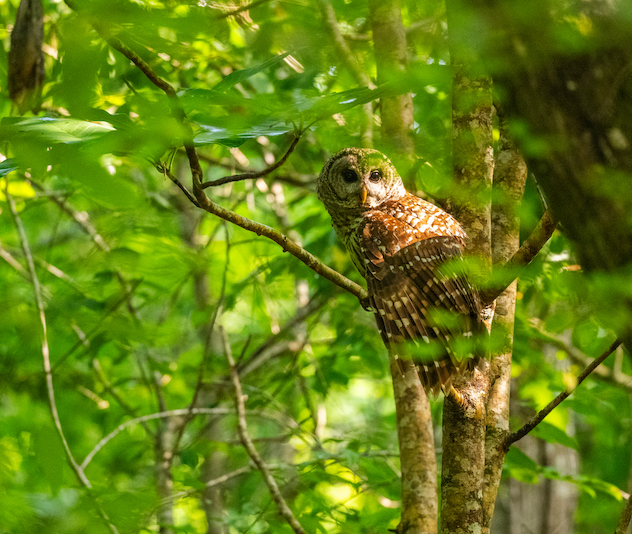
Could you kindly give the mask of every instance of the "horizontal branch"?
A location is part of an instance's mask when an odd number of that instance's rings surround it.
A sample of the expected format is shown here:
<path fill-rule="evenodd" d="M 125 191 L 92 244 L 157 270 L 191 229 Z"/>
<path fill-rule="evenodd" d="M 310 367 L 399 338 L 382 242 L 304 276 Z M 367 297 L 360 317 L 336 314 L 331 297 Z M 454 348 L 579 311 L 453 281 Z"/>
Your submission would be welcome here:
<path fill-rule="evenodd" d="M 233 415 L 235 411 L 228 408 L 218 407 L 214 408 L 194 408 L 191 410 L 188 408 L 176 409 L 149 414 L 133 418 L 121 424 L 99 441 L 85 458 L 80 467 L 84 470 L 95 456 L 104 446 L 121 432 L 131 426 L 152 420 L 186 416 L 190 414 L 197 415 Z M 252 413 L 257 416 L 266 417 L 282 425 L 287 423 L 280 418 L 272 415 L 257 411 Z M 289 426 L 295 428 L 294 424 Z"/>
<path fill-rule="evenodd" d="M 512 274 L 525 268 L 536 256 L 551 237 L 557 226 L 557 222 L 549 209 L 547 209 L 531 234 L 522 244 L 509 261 L 501 266 L 494 267 L 494 270 L 506 270 L 509 276 L 508 279 L 503 280 L 502 287 L 495 287 L 482 292 L 481 298 L 485 305 L 490 304 L 519 276 Z"/>
<path fill-rule="evenodd" d="M 202 189 L 222 185 L 228 183 L 250 179 L 258 179 L 271 173 L 284 164 L 287 159 L 294 150 L 300 138 L 300 133 L 297 133 L 290 146 L 283 157 L 265 169 L 258 171 L 253 171 L 235 175 L 228 176 L 218 179 L 202 183 L 200 186 Z"/>
<path fill-rule="evenodd" d="M 537 425 L 541 423 L 547 415 L 573 393 L 582 382 L 609 356 L 623 343 L 617 338 L 603 354 L 598 357 L 578 376 L 576 386 L 561 393 L 556 397 L 530 421 L 517 431 L 508 436 L 505 442 L 505 447 L 508 449 L 512 444 L 521 439 L 534 429 Z"/>

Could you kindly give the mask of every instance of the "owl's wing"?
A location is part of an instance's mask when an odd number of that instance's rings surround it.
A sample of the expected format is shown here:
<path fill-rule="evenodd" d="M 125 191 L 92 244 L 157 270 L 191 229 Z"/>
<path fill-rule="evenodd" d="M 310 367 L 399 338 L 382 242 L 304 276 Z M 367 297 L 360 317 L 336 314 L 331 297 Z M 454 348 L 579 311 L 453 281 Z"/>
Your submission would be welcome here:
<path fill-rule="evenodd" d="M 406 222 L 381 211 L 367 212 L 361 232 L 359 251 L 365 265 L 368 290 L 378 327 L 386 344 L 397 353 L 405 350 L 405 341 L 412 340 L 418 344 L 427 346 L 432 357 L 416 362 L 425 389 L 435 394 L 451 386 L 452 376 L 470 368 L 469 354 L 459 354 L 453 341 L 460 336 L 469 336 L 481 330 L 480 303 L 477 293 L 463 274 L 447 275 L 446 264 L 457 265 L 462 259 L 463 239 L 459 236 L 430 234 L 420 231 Z"/>

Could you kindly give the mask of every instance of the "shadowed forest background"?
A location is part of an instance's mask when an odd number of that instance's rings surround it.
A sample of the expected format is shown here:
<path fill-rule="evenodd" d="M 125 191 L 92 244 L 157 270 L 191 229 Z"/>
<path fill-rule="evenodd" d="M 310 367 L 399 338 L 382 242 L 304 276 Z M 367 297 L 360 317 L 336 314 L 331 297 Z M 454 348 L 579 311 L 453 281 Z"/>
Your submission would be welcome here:
<path fill-rule="evenodd" d="M 77 1 L 0 0 L 0 482 L 0 533 L 321 533 L 452 532 L 474 525 L 494 534 L 628 533 L 632 463 L 632 363 L 632 6 L 627 2 L 528 2 L 257 0 L 251 3 L 100 0 Z M 364 286 L 315 194 L 316 178 L 329 156 L 347 146 L 377 147 L 393 160 L 409 190 L 455 214 L 471 238 L 473 276 L 489 301 L 498 298 L 491 340 L 492 376 L 478 439 L 458 430 L 461 416 L 443 412 L 443 397 L 431 399 L 426 421 L 402 422 L 406 407 L 429 406 L 425 398 L 407 405 L 371 316 L 360 304 Z M 457 458 L 486 460 L 469 477 L 480 514 L 467 518 L 468 503 L 447 497 L 452 483 L 443 461 L 448 451 Z M 600 354 L 608 358 L 538 425 L 522 427 L 561 392 L 572 392 L 582 371 Z M 479 442 L 442 443 L 443 428 Z"/>

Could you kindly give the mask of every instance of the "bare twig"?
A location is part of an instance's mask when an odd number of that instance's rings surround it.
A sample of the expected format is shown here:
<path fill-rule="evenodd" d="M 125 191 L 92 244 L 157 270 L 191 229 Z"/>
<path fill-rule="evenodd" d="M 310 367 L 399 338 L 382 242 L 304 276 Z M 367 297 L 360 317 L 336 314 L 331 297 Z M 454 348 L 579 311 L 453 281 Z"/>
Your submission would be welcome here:
<path fill-rule="evenodd" d="M 249 464 L 240 468 L 208 481 L 204 483 L 204 488 L 207 489 L 223 484 L 229 480 L 242 474 L 247 473 L 256 468 L 253 464 Z M 200 488 L 195 488 L 187 491 L 183 491 L 175 494 L 171 498 L 175 500 L 180 498 L 184 498 L 202 491 Z"/>
<path fill-rule="evenodd" d="M 199 208 L 201 207 L 195 198 L 183 184 L 174 176 L 170 170 L 160 165 L 157 166 L 157 170 L 162 173 L 170 179 L 185 195 L 192 204 Z"/>
<path fill-rule="evenodd" d="M 553 334 L 545 330 L 543 322 L 532 319 L 530 322 L 531 327 L 535 329 L 539 335 L 543 337 L 545 342 L 552 345 L 558 349 L 565 352 L 574 364 L 585 367 L 590 364 L 592 359 L 571 344 L 557 337 Z M 593 372 L 593 376 L 597 379 L 625 390 L 632 394 L 632 376 L 622 372 L 619 366 L 615 364 L 614 368 L 600 367 L 596 368 Z"/>
<path fill-rule="evenodd" d="M 131 426 L 152 420 L 186 416 L 189 412 L 189 408 L 183 408 L 181 409 L 169 410 L 137 417 L 124 422 L 103 438 L 97 443 L 83 461 L 80 467 L 84 470 L 95 456 L 104 446 L 121 432 Z M 215 407 L 217 408 L 195 408 L 190 412 L 196 415 L 229 415 L 235 413 L 227 408 Z M 286 423 L 282 418 L 273 416 L 273 415 L 260 412 L 253 412 L 253 415 L 265 417 L 282 425 Z"/>
<path fill-rule="evenodd" d="M 32 286 L 42 329 L 42 353 L 49 406 L 55 427 L 63 446 L 69 464 L 80 484 L 85 488 L 92 500 L 99 514 L 109 529 L 114 534 L 118 534 L 118 530 L 110 521 L 107 515 L 91 492 L 92 486 L 82 467 L 77 464 L 64 434 L 56 404 L 48 341 L 46 317 L 41 287 L 37 275 L 33 258 L 23 224 L 17 210 L 12 196 L 9 192 L 9 184 L 7 179 L 5 193 L 7 201 L 28 266 Z"/>
<path fill-rule="evenodd" d="M 130 299 L 132 295 L 142 282 L 142 280 L 136 280 L 129 288 L 125 290 L 123 296 L 112 305 L 90 331 L 86 335 L 85 339 L 79 339 L 64 355 L 60 357 L 52 367 L 52 372 L 55 372 L 64 362 L 70 356 L 80 347 L 85 345 L 86 340 L 88 341 L 102 329 L 103 325 L 103 320 L 116 311 L 119 307 Z"/>
<path fill-rule="evenodd" d="M 238 365 L 240 377 L 243 377 L 257 368 L 270 358 L 274 351 L 270 351 L 287 333 L 293 330 L 307 320 L 313 314 L 323 307 L 326 301 L 317 293 L 310 300 L 306 305 L 298 309 L 295 316 L 283 326 L 277 334 L 270 337 L 253 351 L 247 360 Z"/>
<path fill-rule="evenodd" d="M 6 261 L 10 265 L 23 277 L 30 282 L 31 280 L 29 274 L 23 267 L 18 260 L 13 257 L 0 243 L 0 257 Z"/>
<path fill-rule="evenodd" d="M 280 232 L 269 226 L 251 220 L 220 206 L 204 196 L 198 196 L 201 206 L 204 210 L 255 234 L 264 236 L 280 245 L 284 252 L 288 252 L 301 261 L 312 270 L 355 296 L 360 300 L 366 299 L 367 295 L 366 290 L 340 273 L 322 263 L 319 259 Z"/>
<path fill-rule="evenodd" d="M 297 133 L 286 153 L 277 161 L 275 163 L 260 171 L 247 172 L 240 174 L 228 176 L 218 179 L 202 183 L 200 186 L 202 189 L 222 185 L 228 183 L 250 179 L 255 179 L 260 178 L 269 174 L 284 164 L 285 162 L 294 150 L 300 138 L 301 134 Z"/>
<path fill-rule="evenodd" d="M 193 189 L 193 196 L 175 178 L 171 178 L 183 191 L 192 203 L 210 213 L 247 230 L 266 237 L 280 245 L 284 251 L 288 252 L 297 258 L 315 272 L 362 300 L 366 298 L 367 294 L 365 290 L 333 269 L 325 265 L 321 261 L 281 233 L 268 226 L 252 221 L 214 203 L 206 196 L 202 188 L 203 171 L 193 141 L 192 131 L 173 87 L 157 75 L 145 61 L 117 38 L 110 35 L 100 24 L 93 21 L 93 25 L 97 31 L 110 45 L 136 64 L 152 83 L 170 97 L 173 114 L 180 122 L 185 131 L 185 140 L 184 145 L 192 175 Z M 75 11 L 76 7 L 74 0 L 65 1 Z"/>
<path fill-rule="evenodd" d="M 510 279 L 503 282 L 503 287 L 490 289 L 482 293 L 481 298 L 485 304 L 490 304 L 500 295 L 513 280 L 517 277 L 515 273 L 528 265 L 535 257 L 550 238 L 555 230 L 558 222 L 554 219 L 550 209 L 547 209 L 531 234 L 523 243 L 508 262 L 500 267 L 495 267 L 495 269 L 504 269 L 510 275 Z"/>
<path fill-rule="evenodd" d="M 223 223 L 225 232 L 226 244 L 226 257 L 220 293 L 207 329 L 207 338 L 204 344 L 202 359 L 198 368 L 198 375 L 191 401 L 189 405 L 189 412 L 184 418 L 177 432 L 173 445 L 171 458 L 174 458 L 187 425 L 192 418 L 193 414 L 192 412 L 197 403 L 199 395 L 203 385 L 208 359 L 211 353 L 210 346 L 210 339 L 212 335 L 217 318 L 220 314 L 224 302 L 228 270 L 230 263 L 230 240 L 225 220 Z"/>
<path fill-rule="evenodd" d="M 75 221 L 83 231 L 89 235 L 100 249 L 107 252 L 110 248 L 102 237 L 91 223 L 86 215 L 78 211 L 57 193 L 53 191 L 48 191 L 37 181 L 30 176 L 27 181 L 36 189 L 44 193 L 58 206 L 61 211 L 65 213 Z"/>
<path fill-rule="evenodd" d="M 557 396 L 530 421 L 517 431 L 508 436 L 505 443 L 506 449 L 512 444 L 521 439 L 534 429 L 537 425 L 541 423 L 547 415 L 563 401 L 572 394 L 583 381 L 611 354 L 623 343 L 617 338 L 607 350 L 593 361 L 577 378 L 577 382 L 574 388 L 568 389 Z"/>
<path fill-rule="evenodd" d="M 235 393 L 235 404 L 238 416 L 238 429 L 241 440 L 244 447 L 253 462 L 261 472 L 265 482 L 277 506 L 280 513 L 296 534 L 307 534 L 298 521 L 282 496 L 279 488 L 268 467 L 259 454 L 254 445 L 248 433 L 246 418 L 246 413 L 244 399 L 239 376 L 225 330 L 220 326 L 224 348 L 229 365 Z"/>

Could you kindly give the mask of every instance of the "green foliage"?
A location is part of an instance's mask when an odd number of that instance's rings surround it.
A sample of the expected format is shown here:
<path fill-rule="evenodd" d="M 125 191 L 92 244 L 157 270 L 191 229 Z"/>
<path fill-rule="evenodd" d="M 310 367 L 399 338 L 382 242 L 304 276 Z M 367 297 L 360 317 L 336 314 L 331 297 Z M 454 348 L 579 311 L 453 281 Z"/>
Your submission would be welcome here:
<path fill-rule="evenodd" d="M 175 88 L 208 180 L 263 167 L 282 156 L 298 130 L 302 140 L 285 165 L 266 178 L 207 189 L 211 200 L 288 234 L 323 261 L 358 282 L 359 276 L 338 244 L 325 211 L 314 196 L 314 184 L 326 155 L 344 146 L 360 144 L 364 104 L 377 105 L 381 97 L 413 91 L 418 161 L 413 165 L 417 186 L 436 197 L 446 196 L 450 180 L 451 67 L 442 28 L 410 35 L 411 63 L 405 75 L 375 89 L 360 87 L 343 67 L 312 4 L 269 1 L 228 17 L 206 2 L 128 2 L 82 1 L 79 14 L 60 3 L 45 3 L 46 76 L 41 113 L 17 118 L 5 92 L 0 92 L 0 222 L 0 296 L 0 532 L 108 532 L 91 499 L 75 479 L 51 416 L 42 358 L 43 335 L 24 248 L 6 199 L 10 193 L 24 228 L 43 296 L 56 405 L 69 447 L 79 465 L 91 454 L 85 472 L 93 486 L 92 495 L 121 532 L 155 532 L 166 516 L 159 511 L 166 498 L 155 478 L 160 459 L 157 435 L 180 444 L 172 459 L 173 494 L 165 502 L 172 508 L 174 532 L 203 533 L 213 523 L 232 533 L 289 533 L 258 472 L 247 469 L 206 489 L 205 484 L 250 464 L 237 438 L 232 386 L 218 325 L 225 327 L 247 397 L 249 431 L 298 519 L 309 532 L 378 534 L 397 527 L 401 502 L 396 427 L 387 355 L 371 318 L 356 301 L 269 241 L 197 210 L 159 169 L 168 169 L 184 185 L 190 184 L 189 166 L 181 147 L 189 134 L 174 112 L 175 104 L 121 54 L 108 46 L 94 28 L 110 30 Z M 552 340 L 563 336 L 571 348 L 596 356 L 612 337 L 582 291 L 568 242 L 558 233 L 521 279 L 514 355 L 517 398 L 527 411 L 541 408 L 576 376 L 578 363 L 561 372 L 555 365 L 568 363 L 567 352 Z M 582 502 L 599 502 L 601 517 L 612 517 L 629 471 L 630 412 L 628 395 L 610 384 L 591 383 L 537 429 L 538 438 L 580 451 L 580 473 L 559 473 L 512 448 L 507 458 L 506 475 L 530 484 L 543 477 L 578 485 Z M 334 1 L 334 8 L 345 33 L 367 34 L 368 4 Z M 444 18 L 443 7 L 432 2 L 407 2 L 404 11 L 405 23 Z M 367 74 L 376 78 L 370 39 L 348 41 Z M 542 210 L 533 190 L 522 208 L 526 235 Z M 606 532 L 580 507 L 577 532 Z M 189 407 L 195 394 L 200 414 L 173 413 L 145 420 L 140 417 Z M 0 3 L 2 20 L 14 20 L 18 1 Z M 0 28 L 2 62 L 5 66 L 10 36 Z M 558 42 L 572 48 L 572 23 Z M 630 362 L 618 360 L 622 372 L 630 373 Z M 375 130 L 375 146 L 388 146 Z M 532 138 L 533 150 L 545 149 Z M 607 279 L 602 288 L 616 291 Z M 7 86 L 3 67 L 0 86 Z"/>

